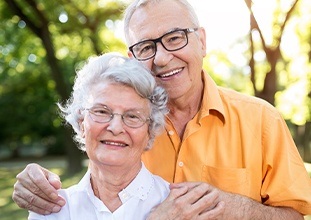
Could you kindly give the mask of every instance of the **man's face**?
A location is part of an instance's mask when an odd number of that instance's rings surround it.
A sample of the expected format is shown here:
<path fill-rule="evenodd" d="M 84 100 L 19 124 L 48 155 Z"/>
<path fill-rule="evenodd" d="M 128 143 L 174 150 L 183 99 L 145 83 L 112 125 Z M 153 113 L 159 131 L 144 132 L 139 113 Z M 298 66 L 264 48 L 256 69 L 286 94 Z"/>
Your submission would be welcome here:
<path fill-rule="evenodd" d="M 188 33 L 188 45 L 177 51 L 169 52 L 159 43 L 156 44 L 157 50 L 156 55 L 152 58 L 142 62 L 153 72 L 156 77 L 157 83 L 165 88 L 169 94 L 170 99 L 176 99 L 186 95 L 193 90 L 193 88 L 202 84 L 201 77 L 203 58 L 206 52 L 205 37 L 205 29 L 199 28 L 196 32 Z M 198 28 L 193 25 L 186 9 L 174 1 L 169 0 L 165 0 L 158 3 L 148 5 L 135 11 L 131 19 L 129 26 L 129 46 L 144 40 L 153 39 L 157 38 L 175 29 Z M 130 52 L 128 56 L 133 56 Z"/>

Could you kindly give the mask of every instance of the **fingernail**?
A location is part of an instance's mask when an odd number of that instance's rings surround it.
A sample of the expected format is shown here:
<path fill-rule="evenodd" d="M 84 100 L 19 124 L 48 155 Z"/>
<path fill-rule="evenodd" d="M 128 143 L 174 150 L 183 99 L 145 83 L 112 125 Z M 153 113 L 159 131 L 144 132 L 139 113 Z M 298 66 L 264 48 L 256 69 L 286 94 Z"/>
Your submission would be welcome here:
<path fill-rule="evenodd" d="M 48 211 L 46 211 L 45 210 L 44 215 L 48 215 L 52 213 Z"/>
<path fill-rule="evenodd" d="M 63 206 L 65 205 L 65 201 L 61 200 L 57 202 L 58 205 Z"/>
<path fill-rule="evenodd" d="M 53 210 L 54 214 L 55 212 L 59 212 L 61 208 L 62 207 L 56 206 L 54 206 Z"/>
<path fill-rule="evenodd" d="M 52 193 L 50 196 L 50 198 L 54 200 L 58 198 L 58 195 L 56 193 Z"/>

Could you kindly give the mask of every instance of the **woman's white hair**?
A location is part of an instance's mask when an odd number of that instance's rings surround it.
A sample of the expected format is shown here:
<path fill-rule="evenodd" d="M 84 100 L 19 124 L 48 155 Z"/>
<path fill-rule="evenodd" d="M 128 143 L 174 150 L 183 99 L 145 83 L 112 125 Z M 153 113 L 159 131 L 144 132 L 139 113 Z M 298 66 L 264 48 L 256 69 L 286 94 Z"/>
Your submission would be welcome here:
<path fill-rule="evenodd" d="M 140 63 L 134 59 L 127 58 L 117 53 L 107 53 L 100 56 L 89 58 L 88 62 L 83 67 L 77 74 L 71 95 L 64 106 L 58 103 L 62 115 L 65 119 L 73 128 L 75 132 L 75 139 L 78 143 L 81 150 L 85 151 L 85 142 L 80 129 L 80 123 L 83 119 L 86 106 L 87 100 L 92 87 L 99 83 L 107 82 L 121 84 L 132 88 L 143 98 L 147 99 L 149 102 L 149 106 L 151 111 L 148 131 L 149 133 L 149 142 L 145 149 L 151 149 L 155 136 L 159 134 L 163 129 L 165 124 L 165 116 L 168 112 L 166 104 L 167 104 L 168 98 L 167 94 L 163 88 L 157 85 L 155 80 L 149 70 Z"/>

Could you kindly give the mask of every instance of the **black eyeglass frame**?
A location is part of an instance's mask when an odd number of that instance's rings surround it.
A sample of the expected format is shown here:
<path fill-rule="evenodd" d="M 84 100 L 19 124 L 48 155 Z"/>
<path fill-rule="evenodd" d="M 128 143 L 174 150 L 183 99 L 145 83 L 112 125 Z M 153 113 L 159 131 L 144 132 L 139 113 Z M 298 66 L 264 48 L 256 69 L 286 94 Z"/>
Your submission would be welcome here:
<path fill-rule="evenodd" d="M 163 47 L 168 51 L 171 52 L 179 50 L 183 48 L 188 45 L 188 33 L 192 33 L 198 30 L 200 28 L 186 28 L 184 29 L 176 29 L 167 33 L 166 33 L 160 37 L 155 39 L 150 39 L 141 41 L 129 47 L 129 49 L 135 58 L 140 61 L 145 61 L 152 58 L 156 55 L 157 49 L 156 43 L 157 44 L 159 41 Z M 178 31 L 182 31 L 185 33 L 186 39 L 186 44 L 181 47 L 179 47 L 175 49 L 167 49 L 163 43 L 162 40 L 164 37 Z M 134 52 L 133 48 L 138 45 L 143 43 L 146 42 L 153 42 L 155 46 L 154 53 L 154 54 L 146 58 L 137 58 Z"/>

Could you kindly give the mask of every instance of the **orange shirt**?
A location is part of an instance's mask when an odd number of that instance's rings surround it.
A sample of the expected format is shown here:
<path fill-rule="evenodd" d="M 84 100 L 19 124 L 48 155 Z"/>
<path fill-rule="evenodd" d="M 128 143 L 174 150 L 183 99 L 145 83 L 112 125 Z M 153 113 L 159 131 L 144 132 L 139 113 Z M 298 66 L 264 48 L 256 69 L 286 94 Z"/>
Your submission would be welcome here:
<path fill-rule="evenodd" d="M 143 160 L 146 166 L 151 172 L 160 176 L 170 182 L 197 181 L 203 181 L 229 192 L 241 194 L 268 205 L 292 207 L 303 214 L 311 214 L 311 181 L 285 122 L 275 108 L 263 100 L 236 92 L 228 89 L 217 87 L 213 80 L 207 74 L 203 72 L 204 88 L 202 106 L 196 116 L 188 123 L 182 140 L 180 139 L 171 122 L 167 117 L 166 131 L 156 139 L 153 148 L 143 154 Z"/>

